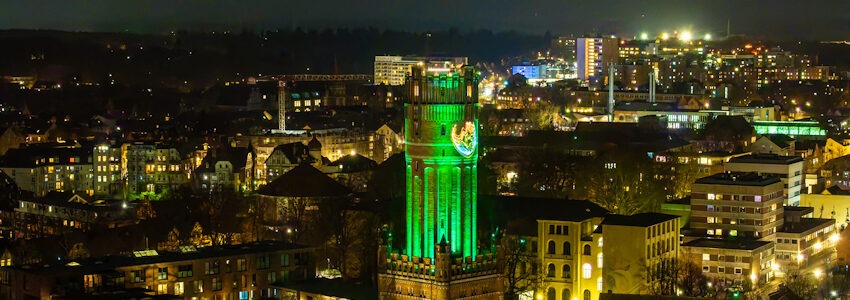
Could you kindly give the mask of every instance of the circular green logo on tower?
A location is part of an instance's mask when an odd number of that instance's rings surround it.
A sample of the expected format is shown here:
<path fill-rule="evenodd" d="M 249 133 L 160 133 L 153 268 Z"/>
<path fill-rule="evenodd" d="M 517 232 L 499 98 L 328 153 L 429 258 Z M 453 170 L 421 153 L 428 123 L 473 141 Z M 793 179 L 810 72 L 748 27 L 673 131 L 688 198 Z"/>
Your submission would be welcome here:
<path fill-rule="evenodd" d="M 451 138 L 454 146 L 458 153 L 465 157 L 470 157 L 475 151 L 477 147 L 477 137 L 475 124 L 471 121 L 467 121 L 459 128 L 458 124 L 453 125 L 451 134 Z"/>

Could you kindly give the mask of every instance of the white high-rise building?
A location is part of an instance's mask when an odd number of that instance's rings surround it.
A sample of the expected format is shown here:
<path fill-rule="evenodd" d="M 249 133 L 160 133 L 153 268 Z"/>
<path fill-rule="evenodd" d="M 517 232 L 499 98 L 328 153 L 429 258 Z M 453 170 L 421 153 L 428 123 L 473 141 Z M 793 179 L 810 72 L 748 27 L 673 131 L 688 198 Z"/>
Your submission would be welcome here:
<path fill-rule="evenodd" d="M 576 42 L 576 63 L 577 77 L 579 81 L 588 82 L 597 82 L 604 79 L 604 74 L 607 69 L 607 65 L 616 61 L 619 55 L 619 40 L 615 38 L 578 38 Z"/>
<path fill-rule="evenodd" d="M 376 56 L 374 64 L 374 84 L 403 85 L 405 81 L 406 74 L 410 72 L 411 66 L 420 64 L 427 65 L 427 70 L 437 72 L 446 72 L 451 69 L 455 68 L 468 64 L 468 57 L 428 57 L 406 56 Z"/>
<path fill-rule="evenodd" d="M 781 180 L 784 186 L 784 193 L 786 197 L 785 205 L 792 206 L 799 206 L 801 192 L 804 179 L 803 168 L 803 159 L 798 156 L 783 156 L 775 154 L 763 153 L 759 153 L 732 158 L 725 165 L 726 171 L 737 172 L 755 172 L 763 174 L 770 174 L 778 176 Z"/>

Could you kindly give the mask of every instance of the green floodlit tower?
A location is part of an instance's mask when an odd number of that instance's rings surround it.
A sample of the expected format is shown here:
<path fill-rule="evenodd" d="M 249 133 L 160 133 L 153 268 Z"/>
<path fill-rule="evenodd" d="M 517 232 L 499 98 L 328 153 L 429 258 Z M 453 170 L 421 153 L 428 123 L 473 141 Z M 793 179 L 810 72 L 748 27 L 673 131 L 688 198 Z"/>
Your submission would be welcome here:
<path fill-rule="evenodd" d="M 404 106 L 405 111 L 406 207 L 406 247 L 403 253 L 416 257 L 435 258 L 435 245 L 445 240 L 452 255 L 475 258 L 477 254 L 477 212 L 478 84 L 479 75 L 472 66 L 466 66 L 458 70 L 441 73 L 428 72 L 418 67 L 414 67 L 407 83 L 409 96 Z"/>

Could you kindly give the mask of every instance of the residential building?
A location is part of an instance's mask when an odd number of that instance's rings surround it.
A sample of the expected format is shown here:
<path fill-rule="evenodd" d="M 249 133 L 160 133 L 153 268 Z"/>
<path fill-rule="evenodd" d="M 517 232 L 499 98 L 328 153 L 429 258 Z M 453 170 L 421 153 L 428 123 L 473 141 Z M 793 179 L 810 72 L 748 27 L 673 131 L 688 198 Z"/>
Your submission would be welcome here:
<path fill-rule="evenodd" d="M 683 257 L 698 263 L 702 269 L 704 275 L 720 290 L 731 288 L 741 288 L 745 281 L 750 281 L 755 288 L 774 279 L 775 263 L 774 246 L 773 242 L 748 239 L 718 239 L 700 238 L 685 243 L 681 245 Z"/>
<path fill-rule="evenodd" d="M 501 197 L 496 200 L 497 206 L 515 216 L 507 224 L 505 236 L 512 243 L 519 243 L 519 251 L 506 253 L 506 262 L 515 262 L 516 271 L 506 271 L 506 284 L 513 283 L 513 288 L 536 287 L 536 290 L 520 291 L 520 297 L 557 300 L 588 299 L 596 300 L 602 292 L 610 290 L 618 293 L 651 294 L 658 283 L 658 278 L 652 278 L 661 265 L 673 263 L 679 252 L 679 237 L 680 220 L 679 216 L 656 213 L 642 213 L 629 216 L 613 214 L 589 201 L 513 197 Z M 540 284 L 527 284 L 529 280 Z M 546 210 L 536 209 L 545 206 Z M 539 273 L 540 277 L 532 276 Z M 532 201 L 535 205 L 529 206 Z"/>
<path fill-rule="evenodd" d="M 804 160 L 798 156 L 783 156 L 776 154 L 762 153 L 760 154 L 752 154 L 731 158 L 725 165 L 725 170 L 731 172 L 755 172 L 761 174 L 775 175 L 780 178 L 783 185 L 783 191 L 786 201 L 783 205 L 794 206 L 799 206 L 800 202 L 800 196 L 804 180 L 803 173 Z"/>
<path fill-rule="evenodd" d="M 840 239 L 840 229 L 836 225 L 836 220 L 829 218 L 817 218 L 805 217 L 812 215 L 815 210 L 811 207 L 785 207 L 785 221 L 784 228 L 778 233 L 775 246 L 776 250 L 776 259 L 780 272 L 776 275 L 783 276 L 785 271 L 797 269 L 808 269 L 826 266 L 836 259 L 836 248 Z"/>
<path fill-rule="evenodd" d="M 717 174 L 701 178 L 695 181 L 692 187 L 691 198 L 691 210 L 690 227 L 696 235 L 704 235 L 718 237 L 746 237 L 769 241 L 774 241 L 776 232 L 781 229 L 784 221 L 783 208 L 785 201 L 783 185 L 779 177 L 754 173 L 730 172 Z"/>
<path fill-rule="evenodd" d="M 321 153 L 322 145 L 315 137 L 309 141 L 308 145 L 298 142 L 289 143 L 276 146 L 265 160 L 265 171 L 266 173 L 265 180 L 270 182 L 297 166 L 303 164 L 310 164 L 316 167 L 323 165 L 325 163 Z"/>
<path fill-rule="evenodd" d="M 760 153 L 777 154 L 783 156 L 792 156 L 796 155 L 795 140 L 789 136 L 779 134 L 781 135 L 763 135 L 756 140 L 750 147 L 750 152 L 755 154 Z"/>
<path fill-rule="evenodd" d="M 247 178 L 249 174 L 246 166 L 248 159 L 248 148 L 233 148 L 226 146 L 210 149 L 200 165 L 193 173 L 194 180 L 200 183 L 201 190 L 209 190 L 218 188 L 231 189 L 235 191 L 243 191 L 247 190 Z"/>
<path fill-rule="evenodd" d="M 568 208 L 548 215 L 538 216 L 537 225 L 537 233 L 532 240 L 540 247 L 531 247 L 537 250 L 535 265 L 542 267 L 541 271 L 544 276 L 538 293 L 542 293 L 546 299 L 571 299 L 589 294 L 591 299 L 597 299 L 603 277 L 602 260 L 603 256 L 602 237 L 593 233 L 603 221 L 603 216 L 608 212 L 588 201 L 566 201 L 561 208 Z M 528 272 L 533 272 L 536 267 L 528 266 Z"/>
<path fill-rule="evenodd" d="M 31 145 L 25 148 L 9 149 L 0 164 L 0 169 L 15 181 L 21 190 L 30 191 L 36 196 L 43 196 L 51 191 L 68 191 L 90 195 L 94 195 L 92 153 L 91 149 L 82 148 L 78 145 L 64 144 L 43 144 L 39 145 Z"/>
<path fill-rule="evenodd" d="M 133 255 L 102 257 L 7 267 L 0 268 L 0 293 L 8 299 L 89 298 L 96 294 L 111 293 L 136 289 L 146 289 L 157 295 L 172 295 L 188 299 L 251 299 L 280 297 L 278 289 L 273 286 L 315 277 L 315 262 L 311 254 L 313 249 L 302 246 L 272 241 L 263 241 L 246 244 L 197 248 L 190 246 L 185 246 L 174 252 L 159 252 L 152 250 L 135 251 Z"/>
<path fill-rule="evenodd" d="M 122 190 L 123 185 L 121 163 L 121 148 L 112 146 L 107 144 L 101 144 L 93 147 L 93 175 L 94 195 L 100 197 L 111 198 Z"/>
<path fill-rule="evenodd" d="M 123 143 L 121 152 L 122 176 L 126 181 L 125 193 L 131 198 L 143 197 L 154 198 L 166 191 L 187 182 L 189 178 L 188 173 L 185 169 L 184 161 L 177 148 L 165 144 L 141 142 Z"/>
<path fill-rule="evenodd" d="M 29 239 L 75 232 L 84 232 L 99 229 L 113 228 L 131 225 L 136 223 L 135 210 L 125 202 L 119 201 L 95 201 L 87 195 L 83 195 L 66 192 L 50 191 L 45 196 L 29 199 L 22 199 L 18 201 L 18 206 L 15 210 L 14 226 L 15 238 Z"/>
<path fill-rule="evenodd" d="M 431 72 L 445 72 L 458 67 L 468 64 L 468 57 L 431 57 L 409 56 L 375 56 L 374 67 L 374 84 L 401 85 L 405 84 L 405 78 L 411 71 L 411 67 L 416 66 L 422 66 Z"/>
<path fill-rule="evenodd" d="M 267 168 L 266 161 L 272 153 L 278 146 L 291 143 L 299 143 L 306 144 L 315 138 L 321 145 L 321 156 L 332 162 L 352 153 L 358 153 L 377 161 L 383 161 L 384 153 L 380 137 L 373 131 L 343 128 L 332 128 L 317 130 L 288 130 L 284 133 L 261 135 L 244 135 L 233 137 L 231 141 L 231 147 L 245 147 L 251 150 L 247 168 L 251 170 L 251 180 L 254 188 L 258 187 L 271 181 L 267 176 L 270 172 Z M 272 171 L 278 176 L 287 169 L 286 162 L 281 162 L 279 171 Z M 292 150 L 297 154 L 302 150 Z M 301 147 L 294 144 L 296 148 Z"/>
<path fill-rule="evenodd" d="M 658 281 L 664 280 L 660 272 L 676 262 L 679 254 L 680 226 L 680 220 L 678 216 L 659 213 L 642 213 L 629 216 L 617 215 L 609 215 L 604 217 L 599 229 L 594 233 L 594 237 L 601 250 L 597 255 L 597 268 L 602 268 L 601 285 L 598 289 L 598 293 L 609 291 L 616 293 L 635 294 L 653 294 L 662 289 L 663 283 Z M 610 242 L 611 246 L 603 247 L 605 242 Z"/>

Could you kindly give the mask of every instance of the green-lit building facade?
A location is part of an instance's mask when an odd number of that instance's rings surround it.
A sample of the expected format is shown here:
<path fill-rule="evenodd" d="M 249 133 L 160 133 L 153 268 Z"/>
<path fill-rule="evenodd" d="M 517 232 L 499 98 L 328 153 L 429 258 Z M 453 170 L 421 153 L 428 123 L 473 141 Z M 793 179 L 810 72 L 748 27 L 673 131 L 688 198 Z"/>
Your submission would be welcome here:
<path fill-rule="evenodd" d="M 476 196 L 478 107 L 477 98 L 477 75 L 470 67 L 460 72 L 433 74 L 413 73 L 408 87 L 411 99 L 405 106 L 406 206 L 406 247 L 403 252 L 412 256 L 434 258 L 434 245 L 446 239 L 451 253 L 473 258 L 476 254 Z"/>
<path fill-rule="evenodd" d="M 405 115 L 404 131 L 406 168 L 405 235 L 402 249 L 389 249 L 384 245 L 379 253 L 379 290 L 382 299 L 407 299 L 411 296 L 430 299 L 502 299 L 502 285 L 495 253 L 479 253 L 477 231 L 478 89 L 479 74 L 473 67 L 465 66 L 456 70 L 437 73 L 414 67 L 407 77 L 406 86 L 408 96 L 404 105 Z"/>

